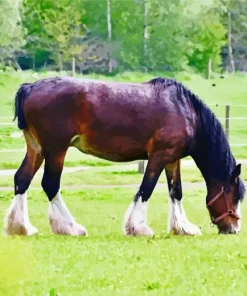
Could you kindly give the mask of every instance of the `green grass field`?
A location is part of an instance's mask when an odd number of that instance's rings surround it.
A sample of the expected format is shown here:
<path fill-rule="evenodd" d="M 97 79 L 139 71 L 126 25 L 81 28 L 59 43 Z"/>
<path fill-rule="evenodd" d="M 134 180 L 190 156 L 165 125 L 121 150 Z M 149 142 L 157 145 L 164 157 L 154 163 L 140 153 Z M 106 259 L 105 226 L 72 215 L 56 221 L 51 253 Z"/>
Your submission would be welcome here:
<path fill-rule="evenodd" d="M 82 154 L 73 148 L 68 151 L 65 167 L 87 166 L 88 170 L 82 169 L 76 172 L 64 172 L 62 176 L 62 194 L 66 203 L 78 222 L 87 228 L 90 237 L 70 237 L 54 236 L 51 232 L 48 221 L 48 201 L 40 186 L 43 169 L 38 172 L 33 181 L 29 193 L 29 213 L 31 222 L 39 229 L 40 235 L 33 237 L 8 237 L 0 236 L 0 295 L 13 296 L 32 295 L 73 295 L 196 295 L 246 295 L 247 257 L 246 247 L 247 243 L 247 205 L 245 201 L 242 207 L 243 227 L 240 235 L 230 236 L 218 235 L 216 228 L 210 227 L 210 220 L 205 205 L 206 188 L 196 182 L 203 182 L 202 176 L 196 166 L 182 166 L 182 180 L 184 184 L 184 207 L 191 222 L 201 226 L 203 235 L 199 237 L 180 237 L 167 234 L 168 204 L 168 192 L 164 172 L 162 175 L 150 201 L 148 213 L 148 221 L 155 233 L 154 238 L 125 237 L 122 232 L 122 223 L 124 215 L 141 181 L 143 176 L 137 173 L 137 164 L 117 164 Z M 247 77 L 233 76 L 223 79 L 216 77 L 210 80 L 205 80 L 197 76 L 180 74 L 175 76 L 209 104 L 219 104 L 223 106 L 210 106 L 218 117 L 224 117 L 224 104 L 237 105 L 247 105 Z M 0 73 L 0 122 L 11 122 L 14 95 L 20 83 L 36 80 L 41 77 L 58 75 L 57 73 L 35 74 L 25 72 L 9 74 Z M 24 142 L 15 126 L 0 126 L 0 150 L 24 149 Z M 0 176 L 0 227 L 2 228 L 4 215 L 12 200 L 13 176 Z M 230 144 L 247 144 L 247 125 L 245 120 L 231 120 L 230 125 Z M 0 152 L 0 169 L 17 169 L 24 156 L 24 151 Z M 126 81 L 146 81 L 160 74 L 125 73 L 116 77 L 90 76 L 94 78 L 111 79 Z M 247 117 L 247 107 L 231 107 L 231 117 Z M 247 155 L 247 147 L 232 147 L 233 154 L 239 159 L 245 159 Z M 247 164 L 242 166 L 242 178 L 247 181 Z"/>
<path fill-rule="evenodd" d="M 247 239 L 247 228 L 243 226 L 243 232 L 236 236 L 230 236 L 218 235 L 216 228 L 210 228 L 210 221 L 205 206 L 205 191 L 201 189 L 192 189 L 184 191 L 184 206 L 191 221 L 202 227 L 203 236 L 199 237 L 180 237 L 167 234 L 168 197 L 166 187 L 156 189 L 150 202 L 148 213 L 148 222 L 155 232 L 155 238 L 125 237 L 121 231 L 123 216 L 135 192 L 134 188 L 120 188 L 116 188 L 76 190 L 63 190 L 62 193 L 70 210 L 77 220 L 87 228 L 89 234 L 88 238 L 62 237 L 52 235 L 48 223 L 47 213 L 48 203 L 44 194 L 39 190 L 30 190 L 29 195 L 29 210 L 31 222 L 39 229 L 41 235 L 33 237 L 0 238 L 0 265 L 1 269 L 0 284 L 0 295 L 49 295 L 53 288 L 60 295 L 224 295 L 246 295 L 247 257 L 246 249 Z M 10 193 L 3 192 L 0 199 L 0 217 L 1 221 L 12 197 Z M 243 215 L 243 225 L 246 225 L 247 215 Z M 243 213 L 247 213 L 246 202 L 243 206 Z"/>
<path fill-rule="evenodd" d="M 95 167 L 87 169 L 79 168 L 79 170 L 75 172 L 68 171 L 64 171 L 62 175 L 62 186 L 66 188 L 74 186 L 78 188 L 83 186 L 122 185 L 140 184 L 143 177 L 143 175 L 138 173 L 136 164 L 132 164 L 119 167 L 120 166 L 102 167 Z M 182 182 L 189 183 L 204 182 L 203 178 L 198 168 L 194 166 L 183 166 L 181 169 L 181 174 Z M 13 187 L 13 176 L 8 175 L 4 175 L 0 177 L 0 187 Z M 35 188 L 40 187 L 41 181 L 43 174 L 43 168 L 41 168 L 35 176 L 32 181 L 31 188 Z M 241 174 L 243 180 L 247 181 L 247 167 L 246 162 L 243 166 Z M 166 184 L 166 176 L 164 171 L 159 178 L 158 184 Z"/>

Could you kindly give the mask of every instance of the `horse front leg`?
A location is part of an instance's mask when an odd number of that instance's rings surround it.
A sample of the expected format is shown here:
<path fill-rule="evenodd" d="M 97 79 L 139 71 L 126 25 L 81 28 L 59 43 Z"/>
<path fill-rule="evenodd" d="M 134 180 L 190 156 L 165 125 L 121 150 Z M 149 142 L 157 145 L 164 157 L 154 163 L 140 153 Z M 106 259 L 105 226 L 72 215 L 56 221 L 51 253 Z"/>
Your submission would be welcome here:
<path fill-rule="evenodd" d="M 199 227 L 193 224 L 189 221 L 183 208 L 182 201 L 182 189 L 180 171 L 180 160 L 166 166 L 165 168 L 168 185 L 169 192 L 170 198 L 169 197 L 170 206 L 169 213 L 168 228 L 168 232 L 172 232 L 178 235 L 201 235 L 201 231 Z"/>
<path fill-rule="evenodd" d="M 162 172 L 164 168 L 164 162 L 160 159 L 158 155 L 154 154 L 155 155 L 150 155 L 143 179 L 140 188 L 136 194 L 133 201 L 126 212 L 124 219 L 124 223 L 123 230 L 126 235 L 139 236 L 153 236 L 154 233 L 147 223 L 147 211 L 148 201 L 151 196 L 159 177 Z"/>

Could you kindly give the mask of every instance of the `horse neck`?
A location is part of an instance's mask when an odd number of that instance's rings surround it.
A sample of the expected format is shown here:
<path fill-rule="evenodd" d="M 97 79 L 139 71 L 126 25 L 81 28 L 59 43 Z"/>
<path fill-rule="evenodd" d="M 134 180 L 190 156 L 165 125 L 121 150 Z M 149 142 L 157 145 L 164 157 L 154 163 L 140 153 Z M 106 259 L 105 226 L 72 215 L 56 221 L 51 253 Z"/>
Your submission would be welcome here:
<path fill-rule="evenodd" d="M 233 164 L 235 160 L 232 155 L 228 144 L 223 147 L 221 144 L 222 138 L 216 138 L 214 142 L 209 143 L 203 133 L 202 131 L 197 137 L 195 146 L 192 151 L 191 155 L 200 171 L 205 181 L 207 186 L 208 192 L 218 188 L 222 187 L 227 180 L 230 173 L 230 169 Z M 213 148 L 212 145 L 216 145 Z"/>

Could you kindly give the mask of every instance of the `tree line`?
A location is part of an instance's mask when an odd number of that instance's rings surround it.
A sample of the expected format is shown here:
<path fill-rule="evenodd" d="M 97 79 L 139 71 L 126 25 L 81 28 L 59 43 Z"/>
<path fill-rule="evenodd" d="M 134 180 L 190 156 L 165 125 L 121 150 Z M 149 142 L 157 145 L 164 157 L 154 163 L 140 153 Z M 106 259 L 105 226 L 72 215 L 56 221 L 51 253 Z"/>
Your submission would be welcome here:
<path fill-rule="evenodd" d="M 120 72 L 126 70 L 151 71 L 181 71 L 189 69 L 205 74 L 210 66 L 214 72 L 227 68 L 231 71 L 247 71 L 247 0 L 173 0 L 169 1 L 161 0 L 38 0 L 0 0 L 0 69 L 4 70 L 11 68 L 17 69 L 50 70 L 70 70 L 73 58 L 78 72 L 85 73 L 92 72 L 111 73 Z"/>

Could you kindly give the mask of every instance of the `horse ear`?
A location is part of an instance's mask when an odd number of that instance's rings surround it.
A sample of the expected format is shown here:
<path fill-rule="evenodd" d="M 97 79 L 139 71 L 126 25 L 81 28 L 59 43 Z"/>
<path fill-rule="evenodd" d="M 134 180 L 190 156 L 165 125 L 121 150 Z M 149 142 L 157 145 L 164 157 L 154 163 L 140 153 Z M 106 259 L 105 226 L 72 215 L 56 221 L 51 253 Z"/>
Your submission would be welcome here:
<path fill-rule="evenodd" d="M 241 164 L 238 164 L 235 168 L 232 174 L 231 178 L 232 182 L 236 182 L 241 173 Z"/>
<path fill-rule="evenodd" d="M 241 173 L 241 164 L 238 164 L 235 169 L 235 177 L 239 177 Z"/>

